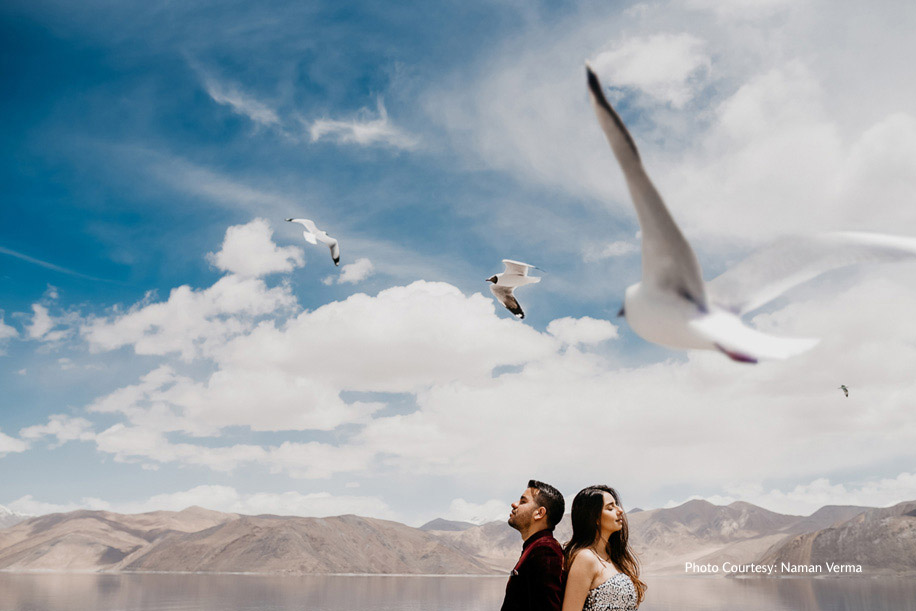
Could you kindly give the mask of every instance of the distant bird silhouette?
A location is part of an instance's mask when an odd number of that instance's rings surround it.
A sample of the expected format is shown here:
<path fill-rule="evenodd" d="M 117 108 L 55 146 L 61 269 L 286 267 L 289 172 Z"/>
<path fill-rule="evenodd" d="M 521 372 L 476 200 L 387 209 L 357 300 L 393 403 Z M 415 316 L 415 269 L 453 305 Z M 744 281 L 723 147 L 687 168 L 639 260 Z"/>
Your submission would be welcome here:
<path fill-rule="evenodd" d="M 841 389 L 843 391 L 845 396 L 848 397 L 849 393 L 848 394 L 848 389 L 846 385 L 842 385 L 838 388 Z"/>
<path fill-rule="evenodd" d="M 316 246 L 319 241 L 329 247 L 332 259 L 335 265 L 338 266 L 340 259 L 338 241 L 334 238 L 330 237 L 325 231 L 318 229 L 314 222 L 308 219 L 297 219 L 289 218 L 285 221 L 302 224 L 307 229 L 302 233 L 306 241 Z"/>
<path fill-rule="evenodd" d="M 513 260 L 504 259 L 505 268 L 504 272 L 490 277 L 486 280 L 494 284 L 489 287 L 492 293 L 511 313 L 520 319 L 524 319 L 525 315 L 513 293 L 513 289 L 522 286 L 541 281 L 540 277 L 527 276 L 530 268 L 539 269 L 534 266 Z"/>

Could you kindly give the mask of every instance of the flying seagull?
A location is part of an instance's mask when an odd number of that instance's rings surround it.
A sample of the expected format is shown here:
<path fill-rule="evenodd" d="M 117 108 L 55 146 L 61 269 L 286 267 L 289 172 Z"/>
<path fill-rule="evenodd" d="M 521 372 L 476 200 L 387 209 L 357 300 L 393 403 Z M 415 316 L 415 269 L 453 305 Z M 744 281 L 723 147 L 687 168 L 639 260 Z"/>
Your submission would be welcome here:
<path fill-rule="evenodd" d="M 842 385 L 838 388 L 843 391 L 845 396 L 848 398 L 849 395 L 847 386 L 846 385 Z"/>
<path fill-rule="evenodd" d="M 528 275 L 529 269 L 537 267 L 525 263 L 507 259 L 501 260 L 505 265 L 505 272 L 486 278 L 491 284 L 490 289 L 494 296 L 514 315 L 520 319 L 524 319 L 525 315 L 513 293 L 513 288 L 539 282 L 541 278 Z"/>
<path fill-rule="evenodd" d="M 916 239 L 912 238 L 853 232 L 831 233 L 783 240 L 756 253 L 708 283 L 704 282 L 697 257 L 678 227 L 644 169 L 635 142 L 618 115 L 605 98 L 600 82 L 588 65 L 587 75 L 590 98 L 600 125 L 623 172 L 637 215 L 642 234 L 642 281 L 627 288 L 621 313 L 635 332 L 646 340 L 671 348 L 719 350 L 737 362 L 757 363 L 759 359 L 784 359 L 811 349 L 819 340 L 808 338 L 786 338 L 767 335 L 745 325 L 739 317 L 770 302 L 788 290 L 827 271 L 863 262 L 888 262 L 914 258 L 916 254 Z"/>
<path fill-rule="evenodd" d="M 335 266 L 338 266 L 340 259 L 338 241 L 334 238 L 330 237 L 325 231 L 318 229 L 314 222 L 308 219 L 297 219 L 289 218 L 285 221 L 302 224 L 306 229 L 303 233 L 304 238 L 311 244 L 316 245 L 320 242 L 328 246 Z"/>

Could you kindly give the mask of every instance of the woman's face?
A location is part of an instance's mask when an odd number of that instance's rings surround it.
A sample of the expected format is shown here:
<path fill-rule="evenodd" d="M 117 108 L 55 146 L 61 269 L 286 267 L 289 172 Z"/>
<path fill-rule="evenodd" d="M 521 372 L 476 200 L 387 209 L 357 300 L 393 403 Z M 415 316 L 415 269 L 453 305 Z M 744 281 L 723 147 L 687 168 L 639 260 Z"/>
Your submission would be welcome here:
<path fill-rule="evenodd" d="M 607 539 L 614 533 L 619 531 L 623 528 L 624 512 L 617 504 L 613 496 L 607 492 L 602 492 L 604 505 L 602 511 L 599 525 L 602 538 Z"/>

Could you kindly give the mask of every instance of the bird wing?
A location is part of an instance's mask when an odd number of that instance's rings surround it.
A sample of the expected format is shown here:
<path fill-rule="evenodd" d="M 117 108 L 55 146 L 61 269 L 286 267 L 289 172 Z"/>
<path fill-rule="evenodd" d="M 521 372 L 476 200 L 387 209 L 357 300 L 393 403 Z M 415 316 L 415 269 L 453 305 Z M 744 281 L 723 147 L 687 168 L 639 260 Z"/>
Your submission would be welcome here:
<path fill-rule="evenodd" d="M 325 242 L 328 244 L 332 258 L 335 264 L 339 264 L 340 256 L 340 252 L 338 242 L 336 239 L 331 238 L 329 242 Z"/>
<path fill-rule="evenodd" d="M 315 238 L 322 243 L 330 247 L 337 244 L 337 240 L 329 235 L 323 231 L 319 231 L 315 234 Z"/>
<path fill-rule="evenodd" d="M 587 66 L 588 82 L 590 96 L 598 121 L 624 174 L 635 208 L 642 233 L 642 251 L 643 281 L 681 294 L 702 308 L 706 309 L 706 297 L 700 265 L 694 252 L 676 224 L 644 169 L 635 143 L 622 121 L 605 97 L 598 79 L 591 68 Z"/>
<path fill-rule="evenodd" d="M 735 361 L 756 363 L 759 359 L 784 359 L 805 352 L 817 344 L 819 340 L 810 338 L 786 338 L 765 334 L 743 324 L 737 316 L 720 310 L 714 310 L 711 314 L 695 318 L 689 324 L 696 332 L 704 337 L 719 350 Z"/>
<path fill-rule="evenodd" d="M 503 259 L 502 261 L 505 265 L 505 273 L 516 275 L 527 276 L 530 268 L 535 267 L 525 263 L 513 260 Z"/>
<path fill-rule="evenodd" d="M 756 252 L 708 283 L 707 288 L 711 300 L 718 305 L 740 315 L 754 310 L 768 303 L 792 288 L 828 271 L 862 263 L 876 263 L 901 261 L 916 258 L 916 238 L 853 232 L 835 232 L 802 237 L 786 238 Z"/>
<path fill-rule="evenodd" d="M 317 244 L 315 234 L 319 231 L 313 221 L 306 219 L 297 219 L 289 218 L 285 221 L 301 224 L 307 229 L 303 234 L 306 241 L 313 245 Z"/>
<path fill-rule="evenodd" d="M 510 287 L 499 286 L 491 283 L 490 289 L 494 296 L 513 314 L 521 319 L 524 319 L 524 313 L 513 293 L 513 289 Z"/>

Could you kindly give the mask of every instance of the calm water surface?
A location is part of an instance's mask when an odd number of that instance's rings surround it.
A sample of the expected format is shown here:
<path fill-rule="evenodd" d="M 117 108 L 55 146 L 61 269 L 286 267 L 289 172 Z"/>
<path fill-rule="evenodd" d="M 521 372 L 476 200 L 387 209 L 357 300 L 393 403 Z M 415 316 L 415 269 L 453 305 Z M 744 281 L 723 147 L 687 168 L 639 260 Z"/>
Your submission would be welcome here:
<path fill-rule="evenodd" d="M 504 593 L 505 577 L 316 576 L 294 577 L 240 575 L 92 574 L 24 574 L 0 573 L 0 611 L 287 611 L 296 610 L 319 611 L 498 611 Z M 841 579 L 732 579 L 689 576 L 648 578 L 649 592 L 639 611 L 782 611 L 916 611 L 916 580 L 860 577 Z"/>

